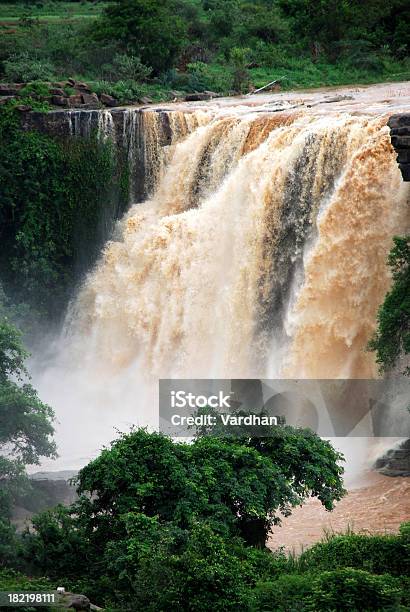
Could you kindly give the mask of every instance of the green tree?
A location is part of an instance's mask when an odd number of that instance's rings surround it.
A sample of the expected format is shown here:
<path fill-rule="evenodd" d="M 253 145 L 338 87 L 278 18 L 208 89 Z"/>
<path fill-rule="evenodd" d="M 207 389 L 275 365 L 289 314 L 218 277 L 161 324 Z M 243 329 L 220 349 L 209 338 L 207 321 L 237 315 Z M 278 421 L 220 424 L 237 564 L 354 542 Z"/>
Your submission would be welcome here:
<path fill-rule="evenodd" d="M 280 514 L 289 515 L 293 507 L 300 504 L 311 495 L 318 496 L 328 510 L 344 493 L 341 476 L 343 469 L 337 464 L 341 457 L 329 444 L 312 433 L 287 427 L 270 441 L 222 439 L 210 436 L 197 439 L 191 444 L 175 443 L 163 435 L 139 430 L 121 437 L 79 472 L 78 480 L 79 499 L 68 511 L 72 519 L 71 529 L 80 534 L 78 539 L 86 549 L 90 567 L 103 567 L 99 574 L 109 573 L 115 581 L 122 572 L 113 560 L 128 554 L 124 551 L 129 539 L 129 514 L 138 515 L 140 521 L 172 531 L 176 539 L 176 550 L 184 544 L 194 525 L 205 522 L 215 535 L 225 540 L 235 539 L 262 548 L 272 525 L 280 523 Z M 79 553 L 74 546 L 62 556 L 60 548 L 73 539 L 67 535 L 67 520 L 58 515 L 51 519 L 50 514 L 46 521 L 35 523 L 37 533 L 27 535 L 29 558 L 38 560 L 41 571 L 55 575 L 73 574 Z M 53 547 L 48 545 L 50 531 L 53 536 Z M 145 541 L 147 551 L 151 545 Z"/>
<path fill-rule="evenodd" d="M 250 61 L 250 48 L 242 48 L 234 47 L 230 53 L 230 61 L 232 66 L 233 78 L 233 84 L 234 90 L 240 93 L 244 93 L 249 90 L 250 82 L 250 74 L 248 69 Z"/>
<path fill-rule="evenodd" d="M 322 440 L 311 431 L 285 427 L 274 429 L 272 437 L 261 439 L 222 439 L 211 436 L 197 439 L 193 444 L 177 444 L 161 434 L 148 434 L 143 429 L 122 437 L 81 471 L 79 477 L 79 492 L 94 495 L 90 506 L 87 498 L 85 511 L 93 516 L 91 534 L 95 538 L 95 528 L 101 519 L 98 541 L 103 542 L 105 531 L 115 517 L 131 510 L 142 512 L 149 516 L 159 516 L 161 520 L 173 522 L 186 529 L 194 519 L 204 518 L 212 523 L 217 530 L 224 534 L 241 535 L 252 544 L 263 546 L 270 528 L 280 521 L 278 513 L 289 514 L 292 507 L 300 504 L 311 495 L 317 496 L 329 511 L 333 508 L 333 503 L 343 496 L 342 476 L 343 470 L 338 463 L 342 458 L 327 441 Z M 256 536 L 252 533 L 255 523 L 262 524 L 262 529 Z M 111 519 L 106 514 L 109 507 Z"/>
<path fill-rule="evenodd" d="M 381 374 L 395 367 L 401 358 L 405 358 L 410 352 L 410 236 L 394 237 L 394 246 L 389 254 L 388 261 L 392 274 L 393 281 L 392 286 L 378 312 L 377 318 L 378 326 L 376 331 L 368 346 L 369 349 L 376 352 L 376 360 L 379 365 Z M 406 366 L 403 373 L 410 376 L 410 366 Z"/>
<path fill-rule="evenodd" d="M 94 27 L 94 37 L 100 41 L 116 41 L 121 47 L 123 52 L 138 55 L 146 66 L 151 66 L 156 74 L 174 65 L 179 53 L 186 41 L 187 25 L 177 10 L 178 4 L 175 0 L 117 0 L 116 2 L 108 6 L 100 20 Z"/>
<path fill-rule="evenodd" d="M 0 531 L 2 535 L 0 547 L 0 563 L 7 561 L 13 548 L 13 539 L 9 519 L 13 499 L 28 485 L 25 474 L 25 465 L 30 464 L 38 464 L 41 457 L 55 457 L 56 447 L 52 439 L 53 429 L 53 410 L 39 400 L 36 392 L 29 382 L 25 361 L 28 356 L 21 342 L 21 334 L 4 314 L 4 309 L 0 307 Z"/>

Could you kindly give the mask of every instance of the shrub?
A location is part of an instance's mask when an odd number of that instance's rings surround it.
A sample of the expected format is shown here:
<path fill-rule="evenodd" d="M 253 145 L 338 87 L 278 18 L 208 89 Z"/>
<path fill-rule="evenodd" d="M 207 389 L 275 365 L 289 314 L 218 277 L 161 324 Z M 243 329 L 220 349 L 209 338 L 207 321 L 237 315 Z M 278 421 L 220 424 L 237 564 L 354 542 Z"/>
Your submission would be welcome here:
<path fill-rule="evenodd" d="M 17 559 L 20 550 L 19 545 L 19 541 L 14 527 L 6 517 L 0 515 L 0 567 L 5 565 L 12 566 L 18 563 Z M 0 570 L 0 583 L 1 581 L 1 568 Z M 2 590 L 0 586 L 0 592 Z"/>
<path fill-rule="evenodd" d="M 344 567 L 349 567 L 366 570 L 377 574 L 388 573 L 394 575 L 400 575 L 410 571 L 408 551 L 403 537 L 397 536 L 372 536 L 352 534 L 331 537 L 327 542 L 320 542 L 302 554 L 300 558 L 300 566 L 307 571 L 322 569 L 336 569 Z"/>
<path fill-rule="evenodd" d="M 107 72 L 111 80 L 115 81 L 120 80 L 145 82 L 150 75 L 152 71 L 150 67 L 143 64 L 139 56 L 123 54 L 116 54 L 111 65 L 106 65 L 103 72 Z"/>
<path fill-rule="evenodd" d="M 203 62 L 199 62 L 188 63 L 187 68 L 189 76 L 187 84 L 187 89 L 202 92 L 200 91 L 210 90 L 218 92 L 222 92 L 232 87 L 232 77 L 225 69 L 222 74 Z"/>
<path fill-rule="evenodd" d="M 26 85 L 21 89 L 20 94 L 24 96 L 32 96 L 30 95 L 39 96 L 48 96 L 50 87 L 48 83 L 45 83 L 41 81 L 35 81 Z"/>
<path fill-rule="evenodd" d="M 173 65 L 186 40 L 187 25 L 184 19 L 177 13 L 175 3 L 171 0 L 124 0 L 120 2 L 110 3 L 95 26 L 94 33 L 96 40 L 103 41 L 114 41 L 120 45 L 123 50 L 129 50 L 136 54 L 140 54 L 144 64 L 151 65 L 157 74 Z"/>
<path fill-rule="evenodd" d="M 312 593 L 312 576 L 308 574 L 283 574 L 274 581 L 258 583 L 252 593 L 250 608 L 254 612 L 270 612 L 274 610 L 278 612 L 286 612 L 290 611 L 303 610 L 307 597 Z"/>
<path fill-rule="evenodd" d="M 171 68 L 160 75 L 159 81 L 163 86 L 170 89 L 183 90 L 189 90 L 193 88 L 190 85 L 190 75 L 186 72 L 182 72 L 174 68 Z"/>
<path fill-rule="evenodd" d="M 114 97 L 119 103 L 124 104 L 135 102 L 140 97 L 146 94 L 146 86 L 133 80 L 120 81 L 113 83 L 104 80 L 93 83 L 93 90 L 98 94 L 105 93 Z"/>
<path fill-rule="evenodd" d="M 48 591 L 53 590 L 54 586 L 52 582 L 47 577 L 30 578 L 14 570 L 4 568 L 0 569 L 0 591 L 14 591 L 12 590 L 20 591 L 24 590 L 41 591 Z"/>
<path fill-rule="evenodd" d="M 6 79 L 15 82 L 24 82 L 40 80 L 45 81 L 53 79 L 54 71 L 54 67 L 50 60 L 45 60 L 31 59 L 28 54 L 21 54 L 12 56 L 3 62 L 4 72 Z"/>
<path fill-rule="evenodd" d="M 401 524 L 399 531 L 400 535 L 407 546 L 409 546 L 410 542 L 410 522 L 406 522 Z"/>
<path fill-rule="evenodd" d="M 230 62 L 232 67 L 233 79 L 233 88 L 240 93 L 244 93 L 249 90 L 250 82 L 250 74 L 248 68 L 249 68 L 251 52 L 249 48 L 234 47 L 230 52 Z"/>
<path fill-rule="evenodd" d="M 328 612 L 332 610 L 351 612 L 378 611 L 397 610 L 401 602 L 403 594 L 399 580 L 387 574 L 379 575 L 373 575 L 363 570 L 347 568 L 322 573 L 313 580 L 312 587 L 312 592 L 307 601 L 307 609 L 313 612 L 324 611 Z"/>
<path fill-rule="evenodd" d="M 201 612 L 205 610 L 232 611 L 244 609 L 247 586 L 253 579 L 252 565 L 243 562 L 231 549 L 231 543 L 214 533 L 212 529 L 204 523 L 195 523 L 189 533 L 184 534 L 171 526 L 161 526 L 158 520 L 138 515 L 133 517 L 129 515 L 128 538 L 120 549 L 116 546 L 110 549 L 109 555 L 115 568 L 115 575 L 120 577 L 122 583 L 121 594 L 118 594 L 122 610 L 144 610 L 151 612 L 168 609 L 175 609 L 193 612 Z M 178 540 L 184 544 L 178 546 Z"/>
<path fill-rule="evenodd" d="M 87 569 L 87 561 L 86 550 L 87 542 L 84 534 L 77 527 L 75 520 L 69 510 L 60 504 L 53 509 L 44 511 L 33 518 L 33 525 L 38 535 L 34 536 L 28 529 L 22 536 L 24 545 L 23 558 L 32 569 L 38 568 L 49 576 L 58 577 L 64 576 L 69 578 L 81 576 Z M 74 550 L 78 552 L 74 558 L 72 554 Z"/>

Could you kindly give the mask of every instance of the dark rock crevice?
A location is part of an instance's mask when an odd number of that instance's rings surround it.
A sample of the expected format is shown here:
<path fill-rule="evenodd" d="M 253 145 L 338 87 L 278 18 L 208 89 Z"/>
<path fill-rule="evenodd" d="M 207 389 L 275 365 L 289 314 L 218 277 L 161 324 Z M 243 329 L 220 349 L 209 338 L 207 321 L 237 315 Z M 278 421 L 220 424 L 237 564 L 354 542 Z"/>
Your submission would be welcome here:
<path fill-rule="evenodd" d="M 403 177 L 403 181 L 410 182 L 410 114 L 400 114 L 391 116 L 388 122 L 388 126 L 390 127 L 391 142 L 397 154 L 397 161 Z"/>

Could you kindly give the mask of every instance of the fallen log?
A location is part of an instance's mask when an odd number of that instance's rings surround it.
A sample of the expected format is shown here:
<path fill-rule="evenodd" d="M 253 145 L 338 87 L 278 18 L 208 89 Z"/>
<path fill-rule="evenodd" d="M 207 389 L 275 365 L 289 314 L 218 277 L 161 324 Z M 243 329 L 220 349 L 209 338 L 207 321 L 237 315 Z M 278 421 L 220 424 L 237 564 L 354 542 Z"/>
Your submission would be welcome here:
<path fill-rule="evenodd" d="M 284 77 L 277 79 L 265 85 L 264 86 L 246 94 L 247 96 L 255 94 L 267 89 L 277 84 L 280 84 Z"/>

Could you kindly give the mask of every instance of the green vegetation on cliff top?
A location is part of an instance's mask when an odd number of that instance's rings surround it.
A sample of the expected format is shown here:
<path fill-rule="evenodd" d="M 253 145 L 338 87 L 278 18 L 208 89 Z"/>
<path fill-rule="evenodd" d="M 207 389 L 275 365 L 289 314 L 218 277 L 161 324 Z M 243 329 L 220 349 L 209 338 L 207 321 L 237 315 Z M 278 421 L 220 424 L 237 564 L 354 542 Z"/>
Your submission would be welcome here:
<path fill-rule="evenodd" d="M 35 62 L 29 81 L 38 79 L 60 81 L 72 76 L 95 83 L 97 88 L 108 82 L 119 101 L 127 101 L 133 87 L 139 95 L 152 95 L 157 99 L 170 99 L 172 90 L 189 91 L 243 92 L 279 78 L 284 89 L 408 79 L 410 75 L 409 53 L 410 29 L 407 3 L 403 0 L 384 2 L 373 0 L 344 2 L 325 0 L 315 3 L 304 0 L 168 0 L 118 0 L 114 2 L 62 2 L 45 0 L 37 3 L 0 3 L 0 79 L 7 81 L 17 74 L 22 62 Z M 140 78 L 134 78 L 131 73 L 120 75 L 114 59 L 117 55 L 140 59 L 151 71 Z"/>

